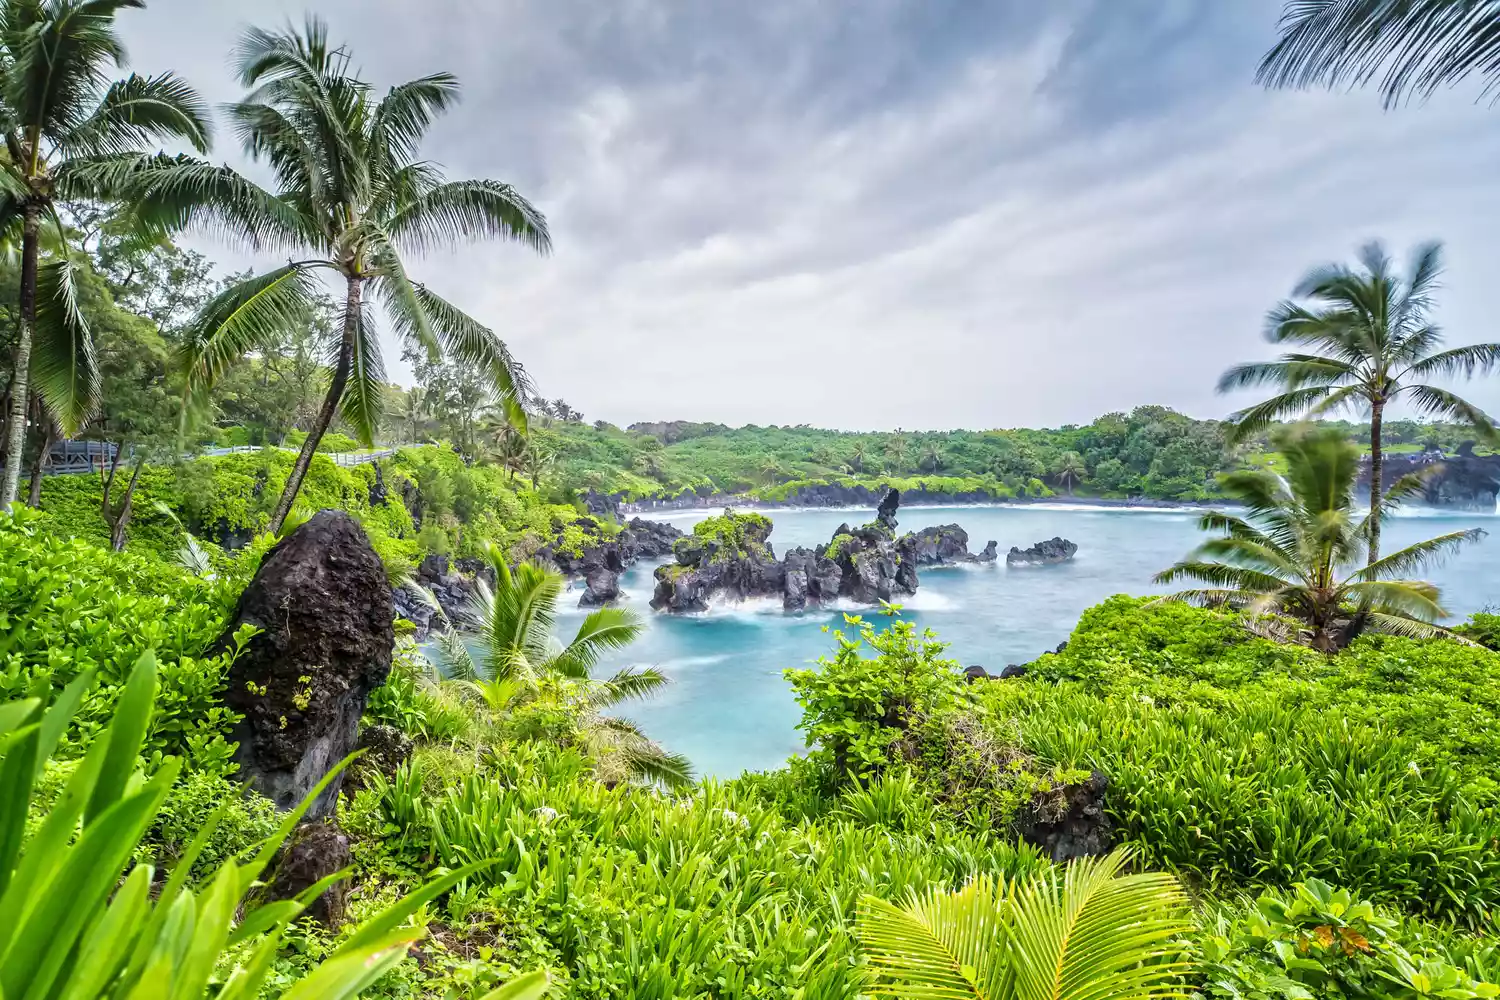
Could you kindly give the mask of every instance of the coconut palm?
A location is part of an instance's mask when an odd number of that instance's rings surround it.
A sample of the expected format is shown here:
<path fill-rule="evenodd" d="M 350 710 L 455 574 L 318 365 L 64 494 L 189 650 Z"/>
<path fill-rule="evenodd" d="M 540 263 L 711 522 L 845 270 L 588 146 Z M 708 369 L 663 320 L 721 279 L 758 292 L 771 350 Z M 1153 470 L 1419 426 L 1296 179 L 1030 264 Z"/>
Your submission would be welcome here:
<path fill-rule="evenodd" d="M 849 463 L 856 472 L 863 472 L 869 456 L 869 448 L 866 442 L 862 441 L 857 441 L 854 445 L 850 455 L 850 459 Z"/>
<path fill-rule="evenodd" d="M 1073 492 L 1073 488 L 1087 473 L 1085 461 L 1077 451 L 1068 451 L 1061 455 L 1053 471 L 1056 481 L 1065 488 L 1070 497 Z"/>
<path fill-rule="evenodd" d="M 5 0 L 0 3 L 0 128 L 4 134 L 4 151 L 0 153 L 0 233 L 20 229 L 20 281 L 17 335 L 10 359 L 9 407 L 4 438 L 5 465 L 0 477 L 0 508 L 16 501 L 32 381 L 63 431 L 73 434 L 97 403 L 99 384 L 91 337 L 78 303 L 74 262 L 67 252 L 65 228 L 56 211 L 59 201 L 129 199 L 129 189 L 114 168 L 139 161 L 145 149 L 163 141 L 182 141 L 203 152 L 209 146 L 208 112 L 194 91 L 176 75 L 130 76 L 112 83 L 108 73 L 126 62 L 114 20 L 120 9 L 144 7 L 144 0 Z M 40 257 L 44 226 L 55 231 L 60 247 L 45 263 Z"/>
<path fill-rule="evenodd" d="M 1387 108 L 1412 95 L 1423 99 L 1441 87 L 1455 85 L 1474 73 L 1483 80 L 1485 94 L 1494 97 L 1500 88 L 1500 59 L 1496 58 L 1495 29 L 1500 20 L 1500 0 L 1287 0 L 1280 23 L 1280 39 L 1259 65 L 1257 80 L 1274 87 L 1361 86 L 1376 80 Z"/>
<path fill-rule="evenodd" d="M 929 471 L 933 473 L 941 473 L 946 461 L 946 454 L 940 442 L 932 441 L 923 449 L 922 464 Z"/>
<path fill-rule="evenodd" d="M 664 751 L 630 722 L 605 715 L 605 710 L 625 700 L 646 697 L 659 691 L 668 680 L 656 670 L 626 668 L 605 679 L 593 679 L 592 672 L 605 654 L 625 648 L 639 637 L 645 626 L 635 614 L 619 608 L 599 608 L 586 616 L 571 640 L 564 645 L 556 636 L 557 614 L 566 581 L 560 574 L 527 562 L 511 570 L 498 546 L 486 545 L 483 558 L 496 575 L 494 589 L 479 580 L 476 594 L 464 610 L 462 627 L 438 643 L 439 671 L 475 694 L 493 712 L 500 715 L 528 701 L 546 697 L 577 712 L 581 738 L 600 766 L 600 777 L 606 780 L 636 779 L 677 787 L 692 783 L 691 767 L 685 757 Z"/>
<path fill-rule="evenodd" d="M 1177 939 L 1190 927 L 1188 899 L 1175 878 L 1163 873 L 1122 874 L 1132 855 L 1123 848 L 1104 858 L 1083 858 L 1013 882 L 983 874 L 956 893 L 934 888 L 901 906 L 867 895 L 861 902 L 856 928 L 876 978 L 869 995 L 938 1000 L 1145 1000 L 1183 995 L 1185 964 Z"/>
<path fill-rule="evenodd" d="M 1284 478 L 1268 471 L 1240 471 L 1222 479 L 1224 493 L 1246 507 L 1243 515 L 1210 511 L 1199 520 L 1200 529 L 1222 533 L 1155 578 L 1158 584 L 1192 579 L 1210 585 L 1161 598 L 1243 609 L 1253 616 L 1274 612 L 1298 620 L 1306 643 L 1323 652 L 1337 652 L 1364 631 L 1419 637 L 1453 635 L 1434 623 L 1448 616 L 1435 585 L 1405 576 L 1485 535 L 1481 528 L 1452 532 L 1412 545 L 1363 565 L 1373 523 L 1425 487 L 1422 473 L 1404 477 L 1387 491 L 1380 510 L 1362 517 L 1356 511 L 1354 492 L 1359 470 L 1359 453 L 1336 429 L 1303 427 L 1283 434 L 1278 441 L 1288 469 Z"/>
<path fill-rule="evenodd" d="M 1232 441 L 1238 441 L 1278 420 L 1308 414 L 1316 416 L 1351 407 L 1368 409 L 1371 441 L 1369 562 L 1379 559 L 1383 469 L 1382 424 L 1385 407 L 1401 398 L 1424 415 L 1462 421 L 1490 440 L 1497 435 L 1492 419 L 1476 406 L 1427 380 L 1474 376 L 1500 367 L 1500 344 L 1478 344 L 1438 352 L 1443 337 L 1428 318 L 1441 267 L 1441 244 L 1420 245 L 1406 274 L 1398 275 L 1380 243 L 1369 243 L 1360 252 L 1360 270 L 1333 263 L 1309 272 L 1293 291 L 1294 298 L 1308 300 L 1308 306 L 1286 300 L 1268 314 L 1265 333 L 1268 341 L 1297 348 L 1274 361 L 1237 365 L 1224 374 L 1217 388 L 1222 392 L 1270 383 L 1284 390 L 1271 399 L 1233 415 Z"/>
<path fill-rule="evenodd" d="M 910 452 L 909 444 L 906 438 L 898 432 L 894 437 L 889 440 L 886 446 L 886 451 L 890 461 L 892 473 L 897 473 L 906 470 Z"/>
<path fill-rule="evenodd" d="M 337 342 L 328 345 L 333 367 L 329 386 L 270 521 L 273 531 L 290 510 L 322 435 L 338 413 L 367 446 L 372 444 L 383 406 L 384 367 L 370 302 L 372 291 L 399 337 L 432 358 L 445 356 L 484 374 L 508 405 L 511 421 L 525 425 L 518 399 L 530 389 L 524 372 L 495 333 L 409 277 L 402 255 L 484 236 L 518 241 L 543 254 L 551 250 L 544 217 L 508 185 L 492 180 L 446 181 L 434 165 L 418 158 L 418 145 L 434 119 L 458 100 L 458 81 L 442 72 L 397 85 L 378 98 L 368 84 L 350 75 L 348 51 L 330 46 L 324 22 L 312 17 L 301 34 L 249 30 L 237 46 L 238 75 L 251 93 L 228 110 L 248 155 L 272 168 L 278 187 L 274 196 L 218 171 L 190 166 L 143 186 L 143 218 L 177 225 L 212 223 L 257 245 L 281 246 L 306 257 L 236 284 L 214 298 L 187 331 L 184 363 L 192 384 L 203 391 L 248 350 L 286 328 L 311 301 L 321 271 L 342 279 L 345 302 Z"/>

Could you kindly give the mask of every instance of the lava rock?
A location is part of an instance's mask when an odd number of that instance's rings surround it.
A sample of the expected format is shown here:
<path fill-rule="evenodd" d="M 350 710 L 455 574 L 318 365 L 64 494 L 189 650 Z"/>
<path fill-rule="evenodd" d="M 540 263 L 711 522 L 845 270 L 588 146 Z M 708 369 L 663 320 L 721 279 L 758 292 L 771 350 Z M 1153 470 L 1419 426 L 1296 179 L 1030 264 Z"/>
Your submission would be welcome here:
<path fill-rule="evenodd" d="M 1024 551 L 1013 546 L 1006 558 L 1007 566 L 1037 566 L 1058 564 L 1072 559 L 1078 550 L 1078 546 L 1069 540 L 1059 537 L 1039 542 Z"/>
<path fill-rule="evenodd" d="M 361 731 L 357 748 L 365 751 L 357 762 L 363 770 L 374 770 L 386 777 L 392 777 L 400 765 L 411 757 L 413 750 L 413 741 L 401 730 L 389 725 L 376 724 L 365 726 Z"/>
<path fill-rule="evenodd" d="M 990 680 L 992 677 L 982 665 L 975 664 L 967 667 L 964 671 L 964 675 L 966 682 L 971 683 Z"/>
<path fill-rule="evenodd" d="M 977 562 L 993 562 L 997 560 L 998 556 L 998 543 L 994 540 L 989 540 L 983 550 L 974 557 Z"/>
<path fill-rule="evenodd" d="M 1023 677 L 1027 674 L 1027 668 L 1025 665 L 1013 664 L 1007 664 L 998 675 L 994 675 L 994 679 L 1002 680 Z"/>
<path fill-rule="evenodd" d="M 586 588 L 579 601 L 579 607 L 598 607 L 613 603 L 620 598 L 619 583 L 620 573 L 605 566 L 600 566 L 590 571 L 586 577 Z"/>
<path fill-rule="evenodd" d="M 1049 793 L 1039 793 L 1016 818 L 1016 831 L 1024 841 L 1042 849 L 1054 862 L 1062 863 L 1075 858 L 1107 854 L 1111 846 L 1111 829 L 1104 809 L 1108 778 L 1096 770 L 1084 782 L 1060 787 Z"/>
<path fill-rule="evenodd" d="M 211 649 L 216 653 L 234 649 L 233 634 L 246 624 L 259 629 L 230 666 L 225 703 L 242 717 L 233 730 L 239 774 L 285 811 L 296 806 L 335 765 L 354 749 L 368 693 L 386 681 L 392 663 L 394 605 L 385 569 L 357 521 L 341 511 L 321 510 L 270 549 L 240 598 L 227 628 Z M 317 820 L 331 811 L 343 778 L 339 775 L 311 806 L 306 817 Z"/>
<path fill-rule="evenodd" d="M 349 838 L 333 822 L 306 822 L 296 828 L 283 849 L 275 871 L 265 891 L 265 901 L 293 899 L 324 878 L 349 866 L 352 860 Z M 343 918 L 347 896 L 347 880 L 339 880 L 312 901 L 304 912 L 329 928 L 336 927 Z"/>

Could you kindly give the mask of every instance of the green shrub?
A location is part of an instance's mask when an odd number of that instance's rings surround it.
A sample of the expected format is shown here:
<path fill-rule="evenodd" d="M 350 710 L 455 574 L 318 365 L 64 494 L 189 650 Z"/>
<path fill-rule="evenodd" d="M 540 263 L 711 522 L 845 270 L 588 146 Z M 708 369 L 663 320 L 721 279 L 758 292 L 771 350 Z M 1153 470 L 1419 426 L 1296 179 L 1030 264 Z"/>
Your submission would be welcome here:
<path fill-rule="evenodd" d="M 1284 893 L 1267 893 L 1248 905 L 1210 906 L 1187 943 L 1199 996 L 1223 1000 L 1242 1000 L 1253 997 L 1434 998 L 1449 1000 L 1492 1000 L 1500 991 L 1493 981 L 1495 944 L 1470 942 L 1449 949 L 1439 935 L 1321 881 L 1309 880 Z"/>
<path fill-rule="evenodd" d="M 167 760 L 153 776 L 137 775 L 137 764 L 150 724 L 156 677 L 154 660 L 146 653 L 124 683 L 116 712 L 56 797 L 33 837 L 23 842 L 22 834 L 33 806 L 33 784 L 93 678 L 81 672 L 47 709 L 39 698 L 0 701 L 0 996 L 116 998 L 154 996 L 248 1000 L 259 995 L 287 927 L 328 882 L 296 899 L 251 908 L 237 929 L 234 919 L 279 846 L 333 773 L 244 860 L 228 860 L 194 892 L 187 880 L 223 811 L 211 814 L 164 883 L 156 888 L 152 865 L 129 865 L 145 832 L 159 814 L 177 773 L 178 760 Z M 280 996 L 353 997 L 403 960 L 411 944 L 425 934 L 425 926 L 408 923 L 426 903 L 489 865 L 483 862 L 452 872 L 352 929 L 328 959 Z"/>
<path fill-rule="evenodd" d="M 561 970 L 565 997 L 636 996 L 851 997 L 862 988 L 863 976 L 852 932 L 857 901 L 866 893 L 893 900 L 930 885 L 955 888 L 979 873 L 1017 874 L 1042 866 L 1035 852 L 941 822 L 908 833 L 843 815 L 820 820 L 790 819 L 764 795 L 763 783 L 705 783 L 689 798 L 673 798 L 626 784 L 610 789 L 587 778 L 588 761 L 578 753 L 529 743 L 499 749 L 491 768 L 474 769 L 446 788 L 399 778 L 359 793 L 344 825 L 380 837 L 363 842 L 367 865 L 406 866 L 430 858 L 452 867 L 480 857 L 496 863 L 448 902 L 448 922 L 495 944 L 494 959 L 522 968 L 543 963 Z"/>
<path fill-rule="evenodd" d="M 1121 836 L 1139 846 L 1147 863 L 1177 870 L 1212 890 L 1261 885 L 1282 886 L 1317 877 L 1422 914 L 1478 926 L 1500 901 L 1500 816 L 1496 816 L 1496 712 L 1500 691 L 1500 655 L 1448 641 L 1366 638 L 1331 658 L 1252 636 L 1234 615 L 1116 597 L 1085 613 L 1063 653 L 1041 657 L 1024 680 L 983 685 L 985 703 L 996 716 L 1018 726 L 1026 749 L 1055 764 L 1102 770 L 1111 780 L 1106 806 Z"/>

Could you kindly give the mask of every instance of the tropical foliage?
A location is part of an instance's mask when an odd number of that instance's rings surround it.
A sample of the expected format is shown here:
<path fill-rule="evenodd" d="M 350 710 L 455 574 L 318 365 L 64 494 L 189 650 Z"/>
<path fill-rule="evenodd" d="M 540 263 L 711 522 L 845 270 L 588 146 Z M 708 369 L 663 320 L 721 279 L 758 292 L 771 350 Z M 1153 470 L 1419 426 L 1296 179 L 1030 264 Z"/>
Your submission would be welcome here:
<path fill-rule="evenodd" d="M 1407 575 L 1485 535 L 1479 527 L 1450 532 L 1365 563 L 1380 519 L 1423 486 L 1418 474 L 1393 485 L 1372 515 L 1362 517 L 1354 512 L 1354 490 L 1359 469 L 1357 452 L 1336 430 L 1307 428 L 1285 434 L 1280 442 L 1287 470 L 1284 477 L 1270 472 L 1237 472 L 1224 477 L 1225 493 L 1244 506 L 1244 514 L 1214 511 L 1199 519 L 1203 530 L 1223 532 L 1154 579 L 1163 584 L 1185 579 L 1207 583 L 1208 587 L 1175 593 L 1170 599 L 1241 608 L 1253 616 L 1280 614 L 1295 619 L 1305 641 L 1320 652 L 1335 652 L 1365 631 L 1414 636 L 1445 634 L 1436 623 L 1447 616 L 1435 586 Z"/>
<path fill-rule="evenodd" d="M 871 995 L 940 1000 L 952 998 L 1039 1000 L 1118 1000 L 1178 996 L 1186 963 L 1171 960 L 1181 953 L 1180 936 L 1189 929 L 1187 896 L 1173 877 L 1159 873 L 1123 874 L 1129 853 L 1119 850 L 1106 858 L 1079 860 L 1060 872 L 1055 868 L 1013 882 L 983 874 L 958 892 L 931 890 L 900 906 L 874 896 L 862 899 L 858 931 L 878 978 Z"/>
<path fill-rule="evenodd" d="M 323 432 L 339 413 L 367 446 L 372 443 L 385 407 L 385 369 L 367 296 L 373 291 L 399 336 L 431 358 L 447 356 L 475 371 L 509 404 L 513 421 L 522 421 L 518 398 L 530 384 L 504 344 L 486 327 L 409 277 L 402 255 L 483 236 L 517 240 L 544 254 L 551 244 L 543 216 L 508 185 L 490 180 L 446 181 L 432 163 L 418 159 L 419 143 L 436 118 L 458 100 L 458 83 L 450 74 L 438 73 L 392 87 L 378 99 L 370 85 L 350 74 L 351 53 L 330 43 L 324 23 L 312 16 L 301 34 L 248 30 L 237 49 L 237 72 L 250 93 L 229 112 L 249 156 L 270 166 L 278 184 L 274 196 L 237 177 L 227 186 L 219 173 L 179 180 L 176 176 L 151 183 L 142 194 L 146 212 L 184 224 L 213 222 L 256 246 L 286 248 L 312 257 L 230 285 L 210 302 L 188 332 L 184 352 L 187 371 L 202 390 L 211 386 L 246 352 L 283 336 L 315 306 L 314 275 L 327 271 L 343 280 L 344 300 L 330 354 L 334 359 L 328 390 L 270 520 L 277 530 L 291 508 Z"/>
<path fill-rule="evenodd" d="M 1375 81 L 1388 108 L 1409 97 L 1424 98 L 1441 88 L 1455 85 L 1474 75 L 1481 79 L 1484 95 L 1492 95 L 1500 82 L 1500 64 L 1494 59 L 1493 26 L 1500 17 L 1500 5 L 1492 0 L 1409 0 L 1399 3 L 1388 0 L 1288 0 L 1280 23 L 1281 37 L 1262 62 L 1257 78 L 1271 86 L 1361 86 Z"/>
<path fill-rule="evenodd" d="M 1306 414 L 1320 416 L 1347 407 L 1366 408 L 1370 416 L 1370 508 L 1368 557 L 1372 564 L 1379 558 L 1383 479 L 1382 424 L 1386 407 L 1404 400 L 1420 413 L 1462 423 L 1490 442 L 1498 436 L 1492 420 L 1473 404 L 1428 380 L 1468 377 L 1500 368 L 1500 343 L 1480 344 L 1440 351 L 1443 336 L 1428 320 L 1441 267 L 1441 247 L 1434 243 L 1417 248 L 1409 272 L 1399 277 L 1380 243 L 1370 243 L 1360 251 L 1361 271 L 1335 264 L 1312 270 L 1296 287 L 1294 298 L 1311 300 L 1312 308 L 1288 300 L 1275 308 L 1267 318 L 1266 339 L 1298 349 L 1272 362 L 1241 364 L 1230 369 L 1219 381 L 1220 392 L 1267 383 L 1277 384 L 1285 391 L 1234 416 L 1236 439 L 1265 428 L 1274 421 Z"/>
<path fill-rule="evenodd" d="M 139 0 L 51 0 L 45 2 L 7 2 L 0 9 L 0 129 L 4 132 L 6 155 L 0 158 L 0 232 L 8 241 L 16 227 L 20 230 L 19 303 L 16 336 L 9 360 L 10 375 L 4 440 L 5 464 L 0 476 L 0 507 L 10 506 L 17 498 L 32 380 L 51 418 L 70 434 L 76 431 L 98 403 L 100 385 L 91 334 L 79 307 L 75 263 L 58 209 L 60 202 L 77 199 L 132 199 L 130 185 L 122 184 L 120 166 L 135 162 L 153 143 L 179 141 L 206 152 L 210 134 L 207 111 L 195 92 L 174 74 L 132 75 L 111 83 L 107 73 L 125 61 L 114 18 L 122 8 L 142 6 Z M 41 259 L 44 224 L 55 242 L 47 260 Z"/>
<path fill-rule="evenodd" d="M 603 714 L 609 708 L 627 700 L 652 696 L 668 682 L 665 676 L 653 669 L 625 668 L 602 680 L 592 677 L 593 670 L 608 653 L 625 648 L 639 636 L 645 625 L 633 612 L 609 606 L 589 612 L 566 645 L 557 636 L 557 619 L 566 581 L 559 573 L 525 561 L 512 570 L 502 549 L 489 544 L 484 558 L 495 579 L 493 589 L 481 577 L 476 583 L 477 592 L 465 610 L 462 629 L 445 632 L 435 647 L 440 673 L 474 693 L 489 712 L 523 726 L 541 716 L 560 711 L 573 719 L 576 736 L 596 763 L 596 771 L 606 782 L 627 779 L 659 782 L 671 788 L 692 784 L 691 766 L 683 756 L 664 751 L 630 721 Z"/>

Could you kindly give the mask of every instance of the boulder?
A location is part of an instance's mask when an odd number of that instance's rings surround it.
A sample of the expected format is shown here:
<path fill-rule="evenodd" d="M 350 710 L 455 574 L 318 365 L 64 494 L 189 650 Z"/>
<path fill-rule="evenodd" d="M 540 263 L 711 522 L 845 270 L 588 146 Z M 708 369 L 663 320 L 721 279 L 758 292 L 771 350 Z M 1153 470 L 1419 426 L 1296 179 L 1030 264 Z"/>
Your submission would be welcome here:
<path fill-rule="evenodd" d="M 967 683 L 973 683 L 977 681 L 981 681 L 990 680 L 992 677 L 982 665 L 975 664 L 967 667 L 964 671 L 964 676 Z"/>
<path fill-rule="evenodd" d="M 1002 680 L 1023 677 L 1027 674 L 1027 666 L 1018 664 L 1007 664 L 998 675 L 994 675 L 995 679 Z"/>
<path fill-rule="evenodd" d="M 361 731 L 357 747 L 365 752 L 357 762 L 362 770 L 377 772 L 386 777 L 392 777 L 400 765 L 410 758 L 413 751 L 413 742 L 404 732 L 392 726 L 379 724 L 365 726 Z"/>
<path fill-rule="evenodd" d="M 579 601 L 579 607 L 600 607 L 614 602 L 619 599 L 620 593 L 618 584 L 620 573 L 605 566 L 600 566 L 590 571 L 586 577 L 586 587 Z"/>
<path fill-rule="evenodd" d="M 989 540 L 983 550 L 974 559 L 979 562 L 993 562 L 997 560 L 998 556 L 998 543 L 994 540 Z"/>
<path fill-rule="evenodd" d="M 1051 539 L 1039 542 L 1024 551 L 1013 546 L 1007 556 L 1007 566 L 1032 566 L 1053 565 L 1072 560 L 1079 547 L 1069 540 L 1057 536 Z"/>
<path fill-rule="evenodd" d="M 333 822 L 304 822 L 295 829 L 284 847 L 264 894 L 267 901 L 293 899 L 324 878 L 349 866 L 352 860 L 349 838 Z M 342 921 L 347 897 L 347 879 L 336 882 L 311 902 L 305 913 L 331 929 Z"/>
<path fill-rule="evenodd" d="M 1107 854 L 1111 846 L 1111 829 L 1104 809 L 1108 778 L 1096 770 L 1084 782 L 1060 787 L 1048 793 L 1038 793 L 1029 805 L 1017 815 L 1016 831 L 1023 840 L 1041 849 L 1055 862 L 1062 863 L 1075 858 Z"/>
<path fill-rule="evenodd" d="M 246 624 L 259 629 L 230 667 L 225 702 L 241 718 L 232 731 L 240 775 L 285 811 L 297 805 L 334 765 L 354 749 L 368 693 L 389 676 L 394 638 L 392 593 L 384 567 L 357 521 L 341 511 L 320 511 L 268 551 L 253 579 L 242 594 L 226 630 L 212 648 L 215 653 L 234 648 L 233 634 Z M 342 780 L 341 775 L 314 802 L 306 817 L 313 821 L 331 812 Z"/>

